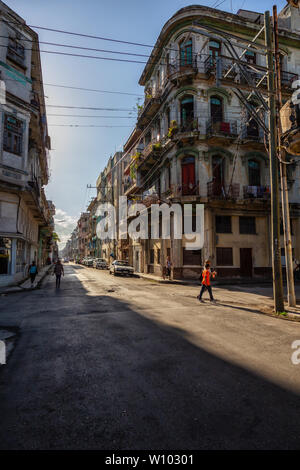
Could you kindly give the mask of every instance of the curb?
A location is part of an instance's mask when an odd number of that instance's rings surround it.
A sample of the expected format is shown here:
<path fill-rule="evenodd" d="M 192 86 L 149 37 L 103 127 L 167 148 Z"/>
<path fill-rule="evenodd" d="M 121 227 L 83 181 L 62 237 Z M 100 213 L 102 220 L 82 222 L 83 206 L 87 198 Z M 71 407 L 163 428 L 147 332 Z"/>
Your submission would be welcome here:
<path fill-rule="evenodd" d="M 49 273 L 52 267 L 52 265 L 50 265 L 48 269 L 43 273 L 41 277 L 37 282 L 36 286 L 34 287 L 22 287 L 22 285 L 16 286 L 10 286 L 12 287 L 8 290 L 0 290 L 0 296 L 2 295 L 6 295 L 18 293 L 22 293 L 35 290 L 40 288 L 43 280 Z M 23 283 L 26 282 L 25 280 Z"/>

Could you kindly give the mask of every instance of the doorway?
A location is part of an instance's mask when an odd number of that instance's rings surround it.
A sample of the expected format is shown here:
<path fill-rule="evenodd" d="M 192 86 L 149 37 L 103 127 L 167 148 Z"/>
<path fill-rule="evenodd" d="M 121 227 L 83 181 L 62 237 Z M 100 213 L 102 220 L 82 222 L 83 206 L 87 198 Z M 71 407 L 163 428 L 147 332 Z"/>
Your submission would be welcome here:
<path fill-rule="evenodd" d="M 240 273 L 242 277 L 252 277 L 252 248 L 240 248 Z"/>

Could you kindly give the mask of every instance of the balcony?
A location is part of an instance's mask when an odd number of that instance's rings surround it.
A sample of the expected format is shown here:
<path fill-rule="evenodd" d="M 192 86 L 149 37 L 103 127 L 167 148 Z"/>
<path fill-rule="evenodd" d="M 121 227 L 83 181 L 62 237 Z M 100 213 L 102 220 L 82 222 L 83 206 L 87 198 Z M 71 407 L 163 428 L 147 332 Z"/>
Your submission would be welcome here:
<path fill-rule="evenodd" d="M 261 66 L 255 64 L 251 64 L 246 61 L 241 60 L 240 64 L 243 70 L 247 75 L 249 81 L 240 73 L 240 69 L 234 63 L 234 59 L 224 56 L 215 57 L 209 56 L 204 61 L 204 73 L 209 77 L 212 75 L 218 75 L 220 79 L 234 81 L 246 86 L 250 84 L 253 86 L 257 86 L 259 82 L 261 86 L 267 86 L 267 79 L 265 76 L 266 70 Z M 281 84 L 282 88 L 288 89 L 292 88 L 292 83 L 298 79 L 298 74 L 293 73 L 282 70 L 281 73 Z"/>
<path fill-rule="evenodd" d="M 239 183 L 235 183 L 228 185 L 224 185 L 220 183 L 213 181 L 211 181 L 207 183 L 207 195 L 209 199 L 227 200 L 238 199 L 240 195 L 240 185 Z"/>
<path fill-rule="evenodd" d="M 270 187 L 268 186 L 253 186 L 247 185 L 249 186 L 244 186 L 243 191 L 244 189 L 244 199 L 260 199 L 269 200 L 270 198 Z"/>
<path fill-rule="evenodd" d="M 167 78 L 171 81 L 182 81 L 187 80 L 197 74 L 198 70 L 196 56 L 195 58 L 188 60 L 183 61 L 179 59 L 174 60 L 172 63 L 168 64 L 167 69 Z"/>
<path fill-rule="evenodd" d="M 298 74 L 293 73 L 284 71 L 281 71 L 281 84 L 282 88 L 288 88 L 288 89 L 292 88 L 292 85 L 295 80 L 298 80 Z"/>
<path fill-rule="evenodd" d="M 157 112 L 161 104 L 161 94 L 160 90 L 156 90 L 155 92 L 150 92 L 150 91 L 146 94 L 144 103 L 143 107 L 139 110 L 138 115 L 138 122 L 139 126 L 143 126 L 147 124 L 150 120 L 153 115 Z"/>
<path fill-rule="evenodd" d="M 222 121 L 216 122 L 212 119 L 211 120 L 207 121 L 206 130 L 206 135 L 211 137 L 215 136 L 230 137 L 235 138 L 237 135 L 237 121 Z"/>

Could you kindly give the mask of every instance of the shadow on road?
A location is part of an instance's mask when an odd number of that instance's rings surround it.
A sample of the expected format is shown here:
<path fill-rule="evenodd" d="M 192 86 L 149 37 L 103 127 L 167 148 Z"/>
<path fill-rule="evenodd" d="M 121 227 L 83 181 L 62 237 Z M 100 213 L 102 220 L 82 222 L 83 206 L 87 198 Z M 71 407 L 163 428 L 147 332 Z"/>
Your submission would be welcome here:
<path fill-rule="evenodd" d="M 300 449 L 300 403 L 299 396 L 269 381 L 190 343 L 186 338 L 187 332 L 147 318 L 120 299 L 105 295 L 93 296 L 88 294 L 79 280 L 75 276 L 63 278 L 59 297 L 48 286 L 23 300 L 24 318 L 20 340 L 7 365 L 1 372 L 0 414 L 1 418 L 0 449 L 164 449 Z M 32 315 L 32 299 L 36 313 Z M 72 266 L 76 270 L 82 267 Z"/>

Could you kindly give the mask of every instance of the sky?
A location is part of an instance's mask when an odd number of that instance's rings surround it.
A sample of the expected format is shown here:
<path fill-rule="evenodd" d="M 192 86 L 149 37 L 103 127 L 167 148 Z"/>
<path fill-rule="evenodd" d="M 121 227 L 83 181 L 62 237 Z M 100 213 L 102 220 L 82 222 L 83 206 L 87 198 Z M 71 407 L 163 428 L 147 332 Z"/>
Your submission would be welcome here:
<path fill-rule="evenodd" d="M 88 203 L 96 194 L 96 188 L 87 189 L 87 185 L 95 186 L 98 175 L 104 168 L 110 156 L 122 149 L 135 123 L 136 105 L 142 102 L 143 88 L 137 84 L 145 64 L 66 56 L 41 52 L 42 68 L 45 91 L 49 132 L 51 139 L 51 177 L 46 189 L 47 198 L 53 201 L 56 207 L 56 230 L 61 239 L 60 248 L 64 246 L 81 212 L 86 210 Z M 154 45 L 165 22 L 179 9 L 195 3 L 185 0 L 81 0 L 3 0 L 6 4 L 20 15 L 28 25 L 43 27 L 150 45 Z M 40 41 L 113 51 L 149 55 L 152 48 L 122 44 L 116 42 L 80 37 L 33 28 L 39 35 Z M 201 4 L 236 13 L 238 9 L 243 8 L 261 12 L 272 10 L 273 0 L 252 0 L 251 5 L 244 0 L 204 0 Z M 96 51 L 85 51 L 50 45 L 40 44 L 41 51 L 56 51 L 146 62 L 147 57 L 121 55 Z M 125 109 L 126 111 L 109 111 L 55 108 L 54 105 Z M 134 94 L 135 95 L 104 93 L 60 88 L 52 85 L 60 85 Z M 287 2 L 282 0 L 276 4 L 279 12 Z M 98 126 L 116 126 L 114 127 L 67 127 L 71 125 Z M 51 114 L 67 114 L 72 116 L 51 116 Z M 77 117 L 73 115 L 82 115 L 91 117 Z"/>

